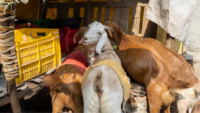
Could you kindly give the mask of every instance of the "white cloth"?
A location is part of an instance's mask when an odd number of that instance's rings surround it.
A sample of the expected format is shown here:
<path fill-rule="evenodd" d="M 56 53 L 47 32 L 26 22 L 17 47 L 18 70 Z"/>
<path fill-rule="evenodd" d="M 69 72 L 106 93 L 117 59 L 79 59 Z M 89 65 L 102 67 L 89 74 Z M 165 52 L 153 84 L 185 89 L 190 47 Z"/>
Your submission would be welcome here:
<path fill-rule="evenodd" d="M 148 6 L 148 8 L 146 14 L 146 18 L 156 23 L 160 26 L 168 33 L 173 37 L 179 40 L 184 43 L 186 42 L 186 39 L 188 34 L 189 26 L 190 28 L 191 19 L 193 15 L 196 3 L 196 0 L 150 0 Z"/>
<path fill-rule="evenodd" d="M 194 55 L 193 62 L 193 67 L 196 73 L 199 80 L 200 80 L 200 52 L 198 52 Z"/>
<path fill-rule="evenodd" d="M 188 37 L 186 41 L 185 51 L 187 54 L 194 55 L 197 53 L 195 52 L 200 52 L 200 32 L 199 28 L 200 24 L 200 0 L 197 0 L 196 2 L 196 6 L 193 17 L 192 18 L 191 27 L 190 25 L 189 33 Z"/>

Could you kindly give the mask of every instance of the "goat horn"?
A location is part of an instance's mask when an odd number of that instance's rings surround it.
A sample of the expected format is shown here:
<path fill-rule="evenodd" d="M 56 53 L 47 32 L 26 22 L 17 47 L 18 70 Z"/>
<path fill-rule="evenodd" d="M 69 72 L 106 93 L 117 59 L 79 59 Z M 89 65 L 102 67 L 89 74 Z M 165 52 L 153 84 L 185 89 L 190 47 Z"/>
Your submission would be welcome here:
<path fill-rule="evenodd" d="M 76 45 L 76 39 L 79 34 L 80 33 L 76 33 L 73 38 L 74 45 L 75 43 Z"/>
<path fill-rule="evenodd" d="M 112 31 L 114 30 L 109 27 L 105 25 L 104 24 L 104 29 L 108 29 Z"/>

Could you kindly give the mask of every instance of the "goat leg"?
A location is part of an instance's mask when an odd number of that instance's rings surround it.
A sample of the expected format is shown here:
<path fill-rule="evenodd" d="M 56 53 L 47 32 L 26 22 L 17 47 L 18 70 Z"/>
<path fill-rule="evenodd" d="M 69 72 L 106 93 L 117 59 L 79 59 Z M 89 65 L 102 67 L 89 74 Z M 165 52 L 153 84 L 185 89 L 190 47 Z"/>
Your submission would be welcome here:
<path fill-rule="evenodd" d="M 134 96 L 132 92 L 130 92 L 130 103 L 132 108 L 136 108 L 137 106 L 137 104 L 134 98 Z"/>

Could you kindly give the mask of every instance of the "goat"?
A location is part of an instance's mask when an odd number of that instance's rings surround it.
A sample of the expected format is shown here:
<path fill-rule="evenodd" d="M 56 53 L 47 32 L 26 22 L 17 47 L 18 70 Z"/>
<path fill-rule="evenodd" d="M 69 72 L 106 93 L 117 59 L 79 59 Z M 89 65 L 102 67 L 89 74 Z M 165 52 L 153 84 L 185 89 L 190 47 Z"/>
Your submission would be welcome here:
<path fill-rule="evenodd" d="M 120 81 L 117 74 L 116 73 L 111 67 L 104 65 L 98 65 L 97 67 L 91 68 L 85 81 L 85 84 L 81 86 L 83 98 L 84 106 L 84 113 L 99 113 L 97 112 L 106 113 L 120 113 L 122 112 L 121 107 L 123 100 L 123 89 Z M 88 30 L 80 42 L 79 42 L 88 47 L 88 51 L 93 54 L 93 59 L 91 64 L 94 65 L 98 63 L 100 61 L 108 59 L 111 59 L 117 62 L 121 65 L 121 62 L 116 54 L 112 49 L 112 47 L 107 37 L 107 33 L 103 30 L 111 28 L 102 25 L 102 24 L 95 21 L 95 22 L 89 25 L 89 29 Z"/>
<path fill-rule="evenodd" d="M 140 37 L 132 38 L 124 33 L 121 29 L 116 23 L 112 22 L 106 22 L 105 25 L 110 27 L 114 31 L 106 30 L 108 34 L 109 39 L 114 40 L 118 47 L 117 49 L 117 53 L 119 57 L 126 72 L 134 79 L 145 86 L 147 91 L 147 95 L 149 103 L 151 113 L 159 113 L 161 106 L 165 106 L 165 113 L 170 113 L 170 107 L 171 103 L 175 100 L 176 90 L 178 94 L 177 88 L 188 88 L 195 85 L 198 89 L 199 80 L 194 77 L 195 73 L 191 67 L 187 63 L 184 59 L 169 50 L 163 49 L 163 47 L 150 39 L 151 43 L 147 42 L 147 40 Z M 143 40 L 145 44 L 139 44 L 143 42 Z M 191 78 L 187 78 L 191 75 Z M 166 62 L 170 60 L 171 62 Z M 184 73 L 182 72 L 184 69 Z M 169 64 L 171 63 L 174 65 Z"/>
<path fill-rule="evenodd" d="M 194 87 L 185 89 L 179 90 L 181 89 L 175 90 L 177 97 L 176 99 L 179 113 L 186 113 L 188 110 L 188 113 L 191 113 L 192 108 L 195 103 L 200 99 L 199 86 L 198 74 L 198 70 L 197 70 L 195 65 L 193 70 L 193 66 L 189 65 L 185 59 L 174 51 L 170 49 L 169 49 L 156 40 L 151 38 L 144 38 L 137 36 L 132 35 L 128 35 L 126 36 L 139 44 L 140 44 L 149 48 L 151 51 L 162 59 L 169 70 L 173 76 L 181 80 L 191 84 Z M 195 72 L 195 70 L 197 72 L 197 76 Z"/>
<path fill-rule="evenodd" d="M 88 55 L 86 47 L 80 44 L 75 48 L 76 50 L 71 53 L 66 57 L 65 62 L 63 62 L 61 66 L 57 69 L 54 75 L 46 75 L 43 81 L 43 85 L 50 87 L 52 95 L 52 101 L 53 109 L 53 113 L 59 113 L 63 112 L 63 108 L 66 107 L 70 109 L 75 113 L 79 113 L 83 112 L 83 104 L 81 92 L 81 83 L 83 76 L 85 70 L 88 65 L 88 60 L 86 56 Z M 81 37 L 82 39 L 83 35 L 87 29 L 83 27 L 78 31 L 74 37 L 74 43 L 76 42 L 76 38 L 78 35 L 80 39 Z"/>

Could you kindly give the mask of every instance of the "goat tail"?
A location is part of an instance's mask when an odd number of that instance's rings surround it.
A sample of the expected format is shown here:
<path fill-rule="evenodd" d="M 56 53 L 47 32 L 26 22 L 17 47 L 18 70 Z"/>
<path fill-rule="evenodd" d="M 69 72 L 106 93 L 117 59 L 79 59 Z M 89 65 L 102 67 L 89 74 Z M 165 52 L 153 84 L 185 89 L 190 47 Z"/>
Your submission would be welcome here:
<path fill-rule="evenodd" d="M 95 79 L 93 85 L 94 90 L 98 92 L 102 92 L 103 91 L 103 87 L 102 76 L 102 71 L 100 70 L 97 74 Z"/>
<path fill-rule="evenodd" d="M 190 84 L 181 80 L 179 80 L 176 78 L 172 76 L 170 76 L 170 79 L 168 83 L 168 86 L 173 89 L 176 88 L 180 88 L 178 89 L 183 88 L 188 88 L 192 87 Z"/>
<path fill-rule="evenodd" d="M 61 90 L 61 86 L 62 84 L 61 80 L 58 76 L 51 74 L 52 75 L 47 75 L 44 77 L 42 85 L 48 87 L 53 87 L 58 90 Z"/>

